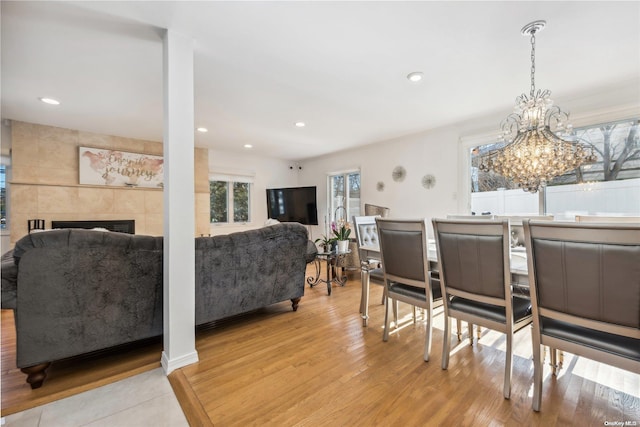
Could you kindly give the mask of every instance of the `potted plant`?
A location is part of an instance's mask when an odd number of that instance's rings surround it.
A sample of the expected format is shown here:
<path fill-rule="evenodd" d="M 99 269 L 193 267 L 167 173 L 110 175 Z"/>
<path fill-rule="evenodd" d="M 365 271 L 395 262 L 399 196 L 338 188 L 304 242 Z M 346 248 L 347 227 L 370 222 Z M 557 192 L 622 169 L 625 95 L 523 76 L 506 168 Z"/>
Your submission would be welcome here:
<path fill-rule="evenodd" d="M 349 238 L 351 231 L 348 223 L 344 222 L 339 226 L 335 226 L 333 229 L 334 236 L 337 241 L 337 248 L 338 252 L 345 252 L 348 250 L 349 242 Z"/>
<path fill-rule="evenodd" d="M 336 243 L 336 238 L 323 235 L 321 238 L 319 238 L 315 239 L 314 243 L 319 243 L 321 248 L 322 248 L 323 252 L 329 252 L 332 250 L 332 246 Z"/>

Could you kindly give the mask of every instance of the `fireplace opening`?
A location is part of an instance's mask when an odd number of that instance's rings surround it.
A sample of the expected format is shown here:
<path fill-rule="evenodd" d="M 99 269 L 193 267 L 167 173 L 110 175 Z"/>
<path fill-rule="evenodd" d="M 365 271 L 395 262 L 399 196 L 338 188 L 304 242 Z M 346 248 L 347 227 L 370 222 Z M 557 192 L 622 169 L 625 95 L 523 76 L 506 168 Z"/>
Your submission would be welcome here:
<path fill-rule="evenodd" d="M 52 221 L 52 229 L 67 228 L 81 228 L 86 229 L 99 228 L 103 228 L 111 231 L 131 234 L 135 234 L 135 220 L 94 220 L 90 221 Z"/>

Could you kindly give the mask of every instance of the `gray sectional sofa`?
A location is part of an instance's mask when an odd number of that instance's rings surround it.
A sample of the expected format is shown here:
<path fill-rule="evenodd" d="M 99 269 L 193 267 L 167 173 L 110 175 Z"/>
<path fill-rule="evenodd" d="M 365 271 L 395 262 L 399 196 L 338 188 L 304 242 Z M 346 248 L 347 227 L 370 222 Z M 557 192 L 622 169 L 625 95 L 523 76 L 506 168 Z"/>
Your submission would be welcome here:
<path fill-rule="evenodd" d="M 27 381 L 35 388 L 41 386 L 46 375 L 44 370 L 54 361 L 160 335 L 163 331 L 163 264 L 163 237 L 157 237 L 77 229 L 64 229 L 29 234 L 17 242 L 12 257 L 2 257 L 2 307 L 15 310 L 17 346 L 17 366 L 28 375 Z M 199 325 L 290 299 L 294 312 L 304 292 L 308 232 L 304 226 L 294 223 L 284 223 L 253 230 L 218 236 L 195 238 L 195 264 L 196 324 Z"/>

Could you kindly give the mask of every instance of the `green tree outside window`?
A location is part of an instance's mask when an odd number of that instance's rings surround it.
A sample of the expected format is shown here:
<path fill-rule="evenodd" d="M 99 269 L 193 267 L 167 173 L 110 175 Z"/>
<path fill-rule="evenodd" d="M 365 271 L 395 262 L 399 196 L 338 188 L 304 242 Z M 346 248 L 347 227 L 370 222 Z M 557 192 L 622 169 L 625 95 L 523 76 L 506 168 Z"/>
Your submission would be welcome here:
<path fill-rule="evenodd" d="M 210 223 L 241 223 L 250 221 L 250 184 L 245 182 L 234 182 L 215 180 L 210 182 Z"/>

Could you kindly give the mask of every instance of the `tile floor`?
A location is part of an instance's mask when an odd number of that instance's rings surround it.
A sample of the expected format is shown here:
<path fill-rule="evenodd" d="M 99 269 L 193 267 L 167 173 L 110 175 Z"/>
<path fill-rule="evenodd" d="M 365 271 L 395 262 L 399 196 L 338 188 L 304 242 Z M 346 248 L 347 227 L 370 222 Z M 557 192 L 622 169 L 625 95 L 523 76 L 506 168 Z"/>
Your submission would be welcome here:
<path fill-rule="evenodd" d="M 175 396 L 168 380 L 161 367 L 151 371 L 83 393 L 2 418 L 2 426 L 13 427 L 78 427 L 83 426 L 100 427 L 104 426 L 133 427 L 157 426 L 188 427 L 188 423 Z"/>

